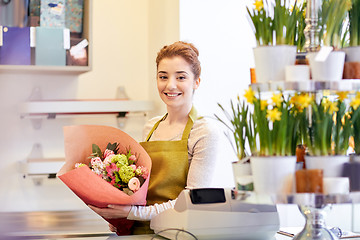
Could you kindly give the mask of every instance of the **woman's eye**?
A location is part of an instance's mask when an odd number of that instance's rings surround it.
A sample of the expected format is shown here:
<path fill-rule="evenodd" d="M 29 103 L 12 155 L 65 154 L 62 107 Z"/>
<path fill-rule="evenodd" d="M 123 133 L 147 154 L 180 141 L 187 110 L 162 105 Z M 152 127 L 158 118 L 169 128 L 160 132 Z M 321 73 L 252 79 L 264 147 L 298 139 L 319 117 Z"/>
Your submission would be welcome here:
<path fill-rule="evenodd" d="M 186 79 L 185 76 L 179 76 L 178 78 L 179 80 L 183 80 Z"/>
<path fill-rule="evenodd" d="M 159 76 L 159 79 L 163 80 L 168 78 L 166 77 L 168 76 Z"/>

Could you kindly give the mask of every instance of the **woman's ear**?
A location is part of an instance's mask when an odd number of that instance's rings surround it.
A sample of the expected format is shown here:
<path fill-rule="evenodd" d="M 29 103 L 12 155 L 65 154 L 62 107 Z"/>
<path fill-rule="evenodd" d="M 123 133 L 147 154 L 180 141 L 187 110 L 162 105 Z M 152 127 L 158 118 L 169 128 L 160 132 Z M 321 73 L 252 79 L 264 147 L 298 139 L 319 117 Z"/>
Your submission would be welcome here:
<path fill-rule="evenodd" d="M 200 84 L 201 79 L 199 78 L 197 78 L 194 82 L 193 90 L 194 88 L 194 90 L 198 88 Z"/>

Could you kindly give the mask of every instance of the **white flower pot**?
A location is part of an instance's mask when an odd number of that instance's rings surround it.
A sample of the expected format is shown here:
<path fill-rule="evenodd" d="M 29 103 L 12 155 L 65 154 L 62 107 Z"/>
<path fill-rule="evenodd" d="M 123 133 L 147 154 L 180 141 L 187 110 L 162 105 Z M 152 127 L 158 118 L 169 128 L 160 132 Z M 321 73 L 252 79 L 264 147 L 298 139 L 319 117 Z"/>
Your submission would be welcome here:
<path fill-rule="evenodd" d="M 296 156 L 276 156 L 272 157 L 251 157 L 251 168 L 253 176 L 254 186 L 255 192 L 260 195 L 265 194 L 288 194 L 293 192 L 294 186 L 294 179 L 296 164 Z"/>
<path fill-rule="evenodd" d="M 284 45 L 279 45 L 277 46 L 263 46 L 257 47 L 253 49 L 254 55 L 255 64 L 256 80 L 257 83 L 262 83 L 272 81 L 285 81 L 285 67 L 289 65 L 294 65 L 296 60 L 296 46 Z"/>
<path fill-rule="evenodd" d="M 315 58 L 317 54 L 317 52 L 313 52 L 308 54 L 307 57 L 309 61 L 310 69 L 312 77 L 313 80 L 320 81 L 338 81 L 342 79 L 343 77 L 343 72 L 345 60 L 345 52 L 341 51 L 334 51 L 329 54 L 329 55 L 325 61 L 316 61 Z"/>
<path fill-rule="evenodd" d="M 355 46 L 353 47 L 347 47 L 342 49 L 346 54 L 346 59 L 345 57 L 346 62 L 360 62 L 360 46 Z"/>
<path fill-rule="evenodd" d="M 336 156 L 305 156 L 305 160 L 306 168 L 309 169 L 323 169 L 323 176 L 326 177 L 342 177 L 343 167 L 345 162 L 346 164 L 350 160 L 349 156 L 342 155 L 338 155 Z"/>
<path fill-rule="evenodd" d="M 253 190 L 253 180 L 251 170 L 251 166 L 249 162 L 244 163 L 240 161 L 236 162 L 233 162 L 232 165 L 233 172 L 234 178 L 235 188 L 239 190 Z"/>

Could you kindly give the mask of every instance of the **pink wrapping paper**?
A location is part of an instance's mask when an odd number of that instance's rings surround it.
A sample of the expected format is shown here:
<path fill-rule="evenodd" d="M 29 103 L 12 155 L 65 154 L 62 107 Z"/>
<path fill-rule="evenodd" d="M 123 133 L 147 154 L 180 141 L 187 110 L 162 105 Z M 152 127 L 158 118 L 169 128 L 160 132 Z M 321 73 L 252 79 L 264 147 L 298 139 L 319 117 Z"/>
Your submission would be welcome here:
<path fill-rule="evenodd" d="M 139 190 L 130 196 L 113 186 L 98 176 L 86 167 L 81 167 L 75 170 L 75 163 L 83 163 L 88 165 L 90 161 L 89 157 L 92 152 L 92 144 L 97 144 L 103 152 L 108 143 L 119 142 L 119 153 L 126 153 L 129 148 L 137 157 L 136 166 L 145 166 L 151 172 L 151 159 L 147 153 L 138 142 L 122 131 L 114 127 L 94 125 L 79 125 L 75 126 L 68 126 L 64 127 L 64 131 L 65 163 L 57 175 L 85 204 L 103 208 L 110 204 L 121 205 L 145 205 L 147 192 L 149 181 L 149 176 Z M 132 221 L 124 219 L 104 219 L 118 228 L 117 234 L 122 235 L 129 234 Z"/>

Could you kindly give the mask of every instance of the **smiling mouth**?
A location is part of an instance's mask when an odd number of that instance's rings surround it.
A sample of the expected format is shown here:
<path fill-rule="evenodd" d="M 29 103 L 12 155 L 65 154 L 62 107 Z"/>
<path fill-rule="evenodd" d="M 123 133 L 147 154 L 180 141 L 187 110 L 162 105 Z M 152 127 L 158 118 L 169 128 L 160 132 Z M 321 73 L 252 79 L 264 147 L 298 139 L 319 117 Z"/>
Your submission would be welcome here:
<path fill-rule="evenodd" d="M 181 95 L 181 93 L 166 93 L 164 94 L 170 97 L 175 97 Z"/>

